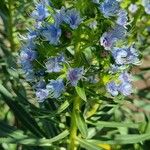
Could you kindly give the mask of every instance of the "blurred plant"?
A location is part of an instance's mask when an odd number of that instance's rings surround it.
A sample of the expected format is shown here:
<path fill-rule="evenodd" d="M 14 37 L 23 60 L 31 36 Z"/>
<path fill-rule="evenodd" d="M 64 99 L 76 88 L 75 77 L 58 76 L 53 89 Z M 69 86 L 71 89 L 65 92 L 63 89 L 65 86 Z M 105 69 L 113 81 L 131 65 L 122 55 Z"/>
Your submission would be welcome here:
<path fill-rule="evenodd" d="M 140 44 L 134 40 L 138 37 L 133 36 L 139 32 L 137 29 L 132 32 L 134 26 L 139 20 L 133 16 L 139 8 L 143 9 L 142 5 L 137 6 L 138 9 L 134 9 L 129 16 L 125 9 L 130 5 L 129 1 L 122 2 L 120 7 L 120 2 L 116 0 L 93 1 L 86 0 L 84 1 L 80 0 L 72 2 L 68 0 L 64 1 L 57 1 L 51 0 L 51 2 L 45 0 L 35 3 L 35 9 L 31 15 L 32 21 L 35 25 L 30 26 L 29 31 L 25 37 L 21 35 L 24 45 L 22 46 L 19 58 L 19 62 L 22 67 L 26 79 L 34 90 L 36 98 L 40 104 L 34 105 L 29 101 L 24 93 L 19 91 L 22 86 L 17 85 L 12 88 L 6 86 L 8 90 L 0 84 L 0 91 L 3 99 L 13 112 L 18 121 L 17 129 L 11 126 L 6 125 L 4 122 L 0 123 L 0 143 L 13 143 L 18 144 L 18 148 L 23 149 L 68 149 L 72 150 L 79 149 L 98 150 L 102 149 L 106 150 L 115 149 L 144 149 L 146 145 L 142 142 L 150 139 L 149 125 L 145 122 L 138 123 L 133 120 L 124 114 L 123 115 L 121 110 L 125 101 L 125 96 L 129 96 L 133 92 L 131 83 L 132 78 L 129 73 L 133 65 L 139 64 L 139 55 L 136 48 L 140 48 Z M 14 40 L 12 44 L 16 47 Z M 41 146 L 39 147 L 31 147 L 33 146 Z M 20 72 L 16 74 L 19 76 Z"/>

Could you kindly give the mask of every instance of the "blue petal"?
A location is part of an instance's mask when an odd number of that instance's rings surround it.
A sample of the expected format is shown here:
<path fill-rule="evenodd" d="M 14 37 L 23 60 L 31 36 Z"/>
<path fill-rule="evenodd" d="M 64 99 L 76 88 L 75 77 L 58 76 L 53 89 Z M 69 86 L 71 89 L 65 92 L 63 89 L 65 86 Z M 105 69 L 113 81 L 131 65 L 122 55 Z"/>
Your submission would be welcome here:
<path fill-rule="evenodd" d="M 48 83 L 46 87 L 49 92 L 51 98 L 56 98 L 60 97 L 60 96 L 64 90 L 65 87 L 64 86 L 63 80 L 62 79 L 59 79 L 55 80 L 50 80 L 49 85 Z"/>
<path fill-rule="evenodd" d="M 70 82 L 72 86 L 77 86 L 78 81 L 82 78 L 84 72 L 83 68 L 71 68 L 73 69 L 69 69 L 67 76 L 67 78 Z"/>

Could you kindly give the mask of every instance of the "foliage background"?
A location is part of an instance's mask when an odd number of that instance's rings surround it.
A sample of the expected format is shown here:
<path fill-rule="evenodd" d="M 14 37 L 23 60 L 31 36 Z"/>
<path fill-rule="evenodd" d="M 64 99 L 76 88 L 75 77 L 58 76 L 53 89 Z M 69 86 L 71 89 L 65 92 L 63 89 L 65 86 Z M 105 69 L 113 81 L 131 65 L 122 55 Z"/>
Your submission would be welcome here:
<path fill-rule="evenodd" d="M 48 101 L 44 106 L 40 106 L 36 101 L 35 97 L 31 88 L 21 75 L 16 63 L 18 55 L 18 51 L 21 46 L 19 35 L 27 32 L 27 27 L 32 25 L 29 15 L 35 4 L 29 0 L 20 0 L 16 1 L 12 0 L 0 0 L 0 94 L 0 144 L 0 150 L 42 150 L 66 148 L 66 144 L 67 140 L 69 123 L 65 124 L 66 120 L 70 119 L 67 111 L 69 111 L 69 102 L 65 100 L 65 103 L 57 102 L 53 103 Z M 99 110 L 99 112 L 93 112 L 92 116 L 96 119 L 102 120 L 98 123 L 89 125 L 88 136 L 90 140 L 91 137 L 100 141 L 79 140 L 80 146 L 90 150 L 105 148 L 103 149 L 126 150 L 149 150 L 150 146 L 150 78 L 150 32 L 146 32 L 150 27 L 149 15 L 142 15 L 139 13 L 143 13 L 143 9 L 141 5 L 139 5 L 139 9 L 135 16 L 135 20 L 131 23 L 133 28 L 131 31 L 133 36 L 131 40 L 138 39 L 137 41 L 142 57 L 143 62 L 141 66 L 135 67 L 131 70 L 135 76 L 135 87 L 137 87 L 135 94 L 121 101 L 112 102 L 102 96 L 100 101 L 93 106 L 92 102 L 89 106 Z M 130 3 L 134 2 L 136 1 L 126 0 L 122 7 L 128 7 Z M 116 124 L 116 122 L 122 122 L 124 121 L 130 124 L 126 124 Z M 91 143 L 95 143 L 99 148 L 94 147 Z M 131 129 L 130 122 L 134 125 Z M 129 135 L 133 133 L 133 137 Z M 58 136 L 52 140 L 54 136 Z M 119 139 L 120 143 L 116 140 Z M 50 138 L 51 140 L 45 140 Z M 107 139 L 113 139 L 110 141 Z"/>

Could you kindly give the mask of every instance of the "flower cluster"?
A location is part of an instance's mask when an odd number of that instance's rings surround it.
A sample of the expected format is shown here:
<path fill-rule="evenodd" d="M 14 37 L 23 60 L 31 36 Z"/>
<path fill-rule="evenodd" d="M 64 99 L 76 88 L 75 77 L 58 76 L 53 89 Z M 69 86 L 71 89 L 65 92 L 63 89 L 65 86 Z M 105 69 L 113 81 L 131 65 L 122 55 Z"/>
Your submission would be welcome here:
<path fill-rule="evenodd" d="M 54 13 L 49 12 L 47 8 L 51 5 L 47 1 L 43 1 L 36 4 L 35 9 L 31 15 L 31 16 L 35 21 L 35 29 L 29 32 L 27 36 L 23 38 L 26 42 L 25 46 L 22 49 L 20 53 L 20 63 L 25 74 L 26 80 L 30 82 L 33 86 L 36 92 L 36 97 L 38 98 L 39 102 L 43 102 L 46 98 L 59 98 L 61 94 L 65 91 L 65 82 L 69 82 L 73 86 L 77 86 L 78 82 L 82 77 L 84 72 L 84 68 L 75 68 L 69 67 L 68 69 L 64 70 L 66 63 L 65 56 L 62 52 L 46 58 L 41 62 L 40 54 L 39 53 L 37 44 L 39 41 L 45 43 L 43 42 L 48 42 L 49 45 L 55 46 L 59 46 L 61 43 L 61 38 L 63 30 L 60 26 L 66 25 L 73 30 L 77 29 L 82 22 L 83 19 L 80 17 L 80 13 L 75 9 L 66 8 L 62 7 L 60 10 L 53 8 Z M 64 75 L 62 74 L 65 74 L 67 79 L 58 77 Z M 50 22 L 45 20 L 51 18 Z"/>
<path fill-rule="evenodd" d="M 52 98 L 56 99 L 65 97 L 64 92 L 71 91 L 71 89 L 78 86 L 94 84 L 91 86 L 101 85 L 101 79 L 100 75 L 106 68 L 106 66 L 111 66 L 109 69 L 109 76 L 112 77 L 109 82 L 105 85 L 108 92 L 115 96 L 121 93 L 126 96 L 130 94 L 132 90 L 131 79 L 130 75 L 127 72 L 127 68 L 132 64 L 136 64 L 139 62 L 138 55 L 134 45 L 126 46 L 121 46 L 121 41 L 125 40 L 127 36 L 128 16 L 126 11 L 120 7 L 120 3 L 119 0 L 104 0 L 102 3 L 98 0 L 93 0 L 86 2 L 95 6 L 96 11 L 94 9 L 93 13 L 97 11 L 101 14 L 103 14 L 103 20 L 115 20 L 115 22 L 110 23 L 111 28 L 105 27 L 105 31 L 102 35 L 99 28 L 101 23 L 96 13 L 94 19 L 83 15 L 89 11 L 80 11 L 80 9 L 74 8 L 74 5 L 65 5 L 61 7 L 56 7 L 53 3 L 46 0 L 37 3 L 35 9 L 31 15 L 35 23 L 34 29 L 30 30 L 26 37 L 24 37 L 25 43 L 20 53 L 20 63 L 27 79 L 35 90 L 35 94 L 39 101 L 42 102 L 48 98 Z M 97 59 L 96 47 L 103 49 L 102 46 L 110 53 L 112 62 L 101 68 L 100 57 Z M 100 44 L 98 44 L 99 39 L 100 37 Z M 90 39 L 93 38 L 93 41 Z M 94 16 L 91 12 L 92 16 Z"/>
<path fill-rule="evenodd" d="M 119 2 L 115 0 L 111 1 L 112 0 L 105 0 L 102 4 L 100 8 L 104 16 L 104 17 L 108 18 L 109 17 L 116 16 L 115 27 L 104 33 L 100 39 L 100 41 L 101 45 L 106 49 L 104 50 L 109 50 L 112 55 L 115 65 L 112 65 L 109 72 L 112 76 L 115 74 L 117 74 L 117 78 L 114 79 L 114 78 L 107 83 L 106 88 L 109 93 L 113 96 L 117 96 L 120 92 L 121 93 L 126 96 L 130 95 L 132 92 L 131 77 L 127 71 L 128 66 L 134 64 L 134 65 L 139 63 L 138 55 L 137 51 L 134 47 L 134 44 L 133 44 L 129 46 L 119 46 L 118 48 L 117 44 L 120 40 L 124 40 L 126 38 L 127 34 L 128 17 L 126 11 L 121 9 L 119 5 Z M 135 9 L 134 12 L 136 11 Z"/>

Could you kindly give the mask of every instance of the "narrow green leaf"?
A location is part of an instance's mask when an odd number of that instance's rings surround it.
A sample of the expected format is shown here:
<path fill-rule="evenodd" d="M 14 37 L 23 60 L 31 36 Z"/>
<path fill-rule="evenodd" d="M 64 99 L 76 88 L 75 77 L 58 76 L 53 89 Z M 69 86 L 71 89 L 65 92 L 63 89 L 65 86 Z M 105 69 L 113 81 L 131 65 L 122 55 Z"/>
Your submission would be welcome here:
<path fill-rule="evenodd" d="M 78 95 L 85 101 L 87 101 L 87 100 L 84 88 L 83 88 L 76 86 L 76 88 L 75 88 Z"/>
<path fill-rule="evenodd" d="M 138 143 L 143 141 L 150 140 L 150 133 L 145 133 L 147 134 L 140 134 L 142 135 L 137 134 L 131 135 L 117 135 L 115 136 L 115 140 L 118 144 L 122 143 L 120 144 L 129 144 Z"/>
<path fill-rule="evenodd" d="M 77 138 L 78 141 L 81 146 L 82 147 L 86 149 L 87 150 L 103 150 L 103 149 L 95 144 L 94 144 L 90 142 L 87 141 L 89 140 L 84 140 L 80 138 Z"/>
<path fill-rule="evenodd" d="M 126 135 L 115 135 L 115 138 L 113 140 L 109 140 L 109 139 L 103 141 L 101 140 L 97 140 L 91 139 L 93 140 L 86 140 L 90 143 L 92 143 L 97 145 L 102 144 L 107 144 L 114 145 L 118 144 L 122 145 L 127 144 L 133 144 L 143 142 L 149 140 L 150 140 L 150 133 L 145 133 L 147 134 L 140 134 L 142 135 L 138 134 L 134 134 L 134 135 L 132 134 L 128 135 L 130 134 Z"/>
<path fill-rule="evenodd" d="M 2 94 L 3 98 L 3 99 L 6 103 L 11 109 L 14 113 L 17 119 L 18 118 L 19 120 L 24 126 L 25 127 L 37 136 L 41 137 L 46 136 L 45 134 L 38 125 L 34 118 L 32 118 L 30 114 L 28 114 L 24 108 L 16 101 L 13 100 L 13 97 L 9 91 L 8 92 L 6 88 L 4 88 L 4 86 L 0 84 L 0 93 Z"/>
<path fill-rule="evenodd" d="M 115 128 L 120 127 L 135 128 L 139 128 L 140 123 L 138 124 L 134 123 L 130 123 L 118 122 L 113 122 L 99 121 L 95 123 L 96 122 L 86 121 L 87 123 L 98 127 L 104 127 Z"/>
<path fill-rule="evenodd" d="M 80 116 L 82 115 L 77 111 L 75 113 L 76 119 L 75 117 L 77 125 L 79 130 L 80 130 L 81 133 L 83 138 L 86 138 L 88 134 L 88 131 L 87 126 L 83 117 L 84 116 Z"/>
<path fill-rule="evenodd" d="M 32 138 L 28 137 L 24 138 L 20 138 L 20 139 L 16 137 L 17 138 L 0 138 L 0 144 L 3 143 L 11 143 L 20 144 L 34 146 L 52 146 L 52 143 L 55 142 L 59 141 L 63 139 L 69 135 L 69 131 L 67 130 L 64 131 L 58 135 L 50 139 L 46 139 Z"/>
<path fill-rule="evenodd" d="M 59 114 L 65 110 L 65 109 L 69 107 L 70 104 L 69 103 L 67 99 L 58 109 L 57 112 L 57 114 Z"/>
<path fill-rule="evenodd" d="M 16 138 L 21 137 L 26 137 L 26 136 L 22 134 L 24 133 L 20 130 L 18 130 L 14 127 L 9 125 L 2 121 L 0 121 L 0 137 L 7 137 L 5 136 L 10 137 L 15 137 L 13 138 L 18 137 Z"/>

